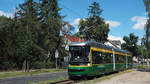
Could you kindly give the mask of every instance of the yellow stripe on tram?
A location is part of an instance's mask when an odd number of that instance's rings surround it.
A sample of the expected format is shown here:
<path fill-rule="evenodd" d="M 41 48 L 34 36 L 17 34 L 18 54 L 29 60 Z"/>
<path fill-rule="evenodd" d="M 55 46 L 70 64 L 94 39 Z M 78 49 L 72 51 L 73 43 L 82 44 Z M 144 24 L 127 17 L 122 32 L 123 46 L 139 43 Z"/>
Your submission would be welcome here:
<path fill-rule="evenodd" d="M 105 53 L 114 53 L 110 50 L 108 50 L 99 48 L 91 47 L 91 50 L 97 51 Z M 124 53 L 118 52 L 115 51 L 115 54 L 125 56 L 132 56 L 132 55 Z"/>
<path fill-rule="evenodd" d="M 91 65 L 89 66 L 77 66 L 69 65 L 69 67 L 91 67 Z"/>
<path fill-rule="evenodd" d="M 103 52 L 108 53 L 112 53 L 112 51 L 110 50 L 103 49 L 99 48 L 91 47 L 91 50 Z"/>

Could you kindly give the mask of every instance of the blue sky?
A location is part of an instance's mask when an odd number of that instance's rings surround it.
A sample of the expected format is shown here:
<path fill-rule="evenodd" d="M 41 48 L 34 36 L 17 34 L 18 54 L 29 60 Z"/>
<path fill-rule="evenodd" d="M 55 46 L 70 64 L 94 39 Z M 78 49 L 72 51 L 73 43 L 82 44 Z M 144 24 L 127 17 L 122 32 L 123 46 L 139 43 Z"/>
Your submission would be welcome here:
<path fill-rule="evenodd" d="M 65 16 L 64 20 L 69 22 L 76 27 L 76 30 L 74 31 L 78 31 L 78 23 L 81 18 L 87 18 L 88 16 L 88 9 L 92 2 L 95 1 L 100 3 L 100 7 L 103 11 L 101 16 L 105 19 L 106 22 L 110 24 L 109 40 L 110 39 L 118 39 L 122 40 L 123 35 L 124 36 L 128 36 L 131 33 L 133 33 L 141 38 L 144 34 L 145 36 L 144 29 L 144 25 L 146 22 L 146 15 L 145 8 L 143 2 L 143 0 L 58 0 L 59 4 L 59 5 L 62 9 L 60 13 L 62 14 L 60 15 L 66 15 L 66 18 Z M 12 18 L 14 11 L 15 7 L 19 5 L 18 4 L 23 2 L 23 0 L 1 0 L 0 3 L 0 15 L 11 16 Z"/>

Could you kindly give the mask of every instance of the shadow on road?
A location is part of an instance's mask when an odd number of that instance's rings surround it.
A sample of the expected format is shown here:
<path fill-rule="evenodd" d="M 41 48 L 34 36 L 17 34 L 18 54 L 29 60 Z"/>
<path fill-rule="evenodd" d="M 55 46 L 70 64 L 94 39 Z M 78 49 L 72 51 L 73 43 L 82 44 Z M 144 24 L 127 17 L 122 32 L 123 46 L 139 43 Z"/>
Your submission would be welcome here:
<path fill-rule="evenodd" d="M 142 69 L 138 68 L 140 69 L 137 69 L 137 71 L 146 72 L 150 72 L 150 68 Z"/>

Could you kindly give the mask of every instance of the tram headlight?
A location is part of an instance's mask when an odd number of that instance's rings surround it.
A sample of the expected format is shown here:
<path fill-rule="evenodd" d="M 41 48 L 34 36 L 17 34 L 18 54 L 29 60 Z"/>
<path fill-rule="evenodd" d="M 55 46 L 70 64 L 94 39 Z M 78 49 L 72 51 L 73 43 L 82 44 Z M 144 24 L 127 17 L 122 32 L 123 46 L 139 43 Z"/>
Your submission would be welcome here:
<path fill-rule="evenodd" d="M 88 63 L 87 66 L 90 66 L 90 63 Z"/>

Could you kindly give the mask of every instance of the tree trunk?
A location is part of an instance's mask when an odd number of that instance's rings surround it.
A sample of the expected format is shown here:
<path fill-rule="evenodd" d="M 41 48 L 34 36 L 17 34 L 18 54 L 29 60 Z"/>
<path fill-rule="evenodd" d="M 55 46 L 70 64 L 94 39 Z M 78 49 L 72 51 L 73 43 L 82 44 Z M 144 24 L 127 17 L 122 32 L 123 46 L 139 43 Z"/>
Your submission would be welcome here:
<path fill-rule="evenodd" d="M 29 64 L 27 60 L 25 59 L 23 63 L 22 71 L 23 70 L 25 72 L 29 72 Z"/>
<path fill-rule="evenodd" d="M 25 73 L 26 71 L 26 60 L 24 60 L 22 69 Z"/>

